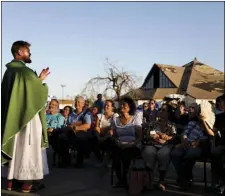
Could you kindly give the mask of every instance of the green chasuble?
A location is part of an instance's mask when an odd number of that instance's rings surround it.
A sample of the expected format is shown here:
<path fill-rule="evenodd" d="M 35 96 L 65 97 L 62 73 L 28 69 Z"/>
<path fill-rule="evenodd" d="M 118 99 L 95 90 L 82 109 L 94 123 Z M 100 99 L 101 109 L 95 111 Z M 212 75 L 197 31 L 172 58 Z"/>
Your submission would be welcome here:
<path fill-rule="evenodd" d="M 1 151 L 2 165 L 9 162 L 12 158 L 15 136 L 19 131 L 23 129 L 32 118 L 38 113 L 42 124 L 42 147 L 46 148 L 48 147 L 47 126 L 45 114 L 45 105 L 47 100 L 48 94 L 48 89 L 46 84 L 42 84 L 42 82 L 34 71 L 26 66 L 22 61 L 15 61 L 15 60 L 6 65 L 7 69 L 2 80 L 1 97 L 2 114 L 1 115 L 1 125 L 2 147 Z"/>

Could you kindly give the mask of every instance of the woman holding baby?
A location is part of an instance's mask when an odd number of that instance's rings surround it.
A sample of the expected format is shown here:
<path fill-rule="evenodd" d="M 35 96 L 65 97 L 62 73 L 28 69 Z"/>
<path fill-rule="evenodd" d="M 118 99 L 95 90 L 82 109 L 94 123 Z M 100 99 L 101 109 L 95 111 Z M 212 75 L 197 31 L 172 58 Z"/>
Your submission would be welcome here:
<path fill-rule="evenodd" d="M 173 146 L 173 139 L 176 133 L 176 129 L 174 125 L 168 119 L 169 115 L 168 111 L 168 107 L 166 104 L 162 105 L 161 111 L 158 113 L 158 117 L 156 121 L 152 123 L 151 127 L 155 127 L 150 131 L 151 139 L 151 145 L 146 145 L 143 151 L 143 157 L 147 163 L 147 166 L 149 170 L 151 178 L 152 182 L 154 178 L 154 171 L 156 163 L 158 161 L 159 179 L 158 188 L 163 191 L 166 191 L 165 183 L 164 180 L 168 167 L 170 163 L 170 153 Z"/>

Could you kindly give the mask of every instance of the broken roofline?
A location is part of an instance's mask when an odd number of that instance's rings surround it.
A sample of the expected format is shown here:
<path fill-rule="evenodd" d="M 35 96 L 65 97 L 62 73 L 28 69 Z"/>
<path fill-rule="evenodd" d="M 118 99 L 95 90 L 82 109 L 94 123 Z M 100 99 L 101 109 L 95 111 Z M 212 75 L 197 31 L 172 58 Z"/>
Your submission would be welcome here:
<path fill-rule="evenodd" d="M 196 56 L 194 59 L 194 60 L 181 66 L 173 65 L 164 64 L 154 63 L 152 67 L 146 77 L 143 83 L 140 88 L 144 87 L 145 85 L 148 81 L 149 77 L 156 66 L 163 72 L 164 72 L 163 68 L 173 69 L 177 70 L 175 69 L 179 69 L 181 70 L 182 68 L 182 72 L 185 68 L 185 67 L 189 66 L 202 65 L 207 65 L 208 67 L 208 65 L 201 62 L 197 60 Z M 174 81 L 172 81 L 170 77 L 164 73 L 168 79 L 175 87 L 179 88 L 179 85 L 175 84 Z M 213 69 L 218 72 L 221 72 L 221 74 L 224 73 L 214 68 L 209 66 L 209 67 Z"/>
<path fill-rule="evenodd" d="M 181 66 L 174 65 L 162 64 L 158 63 L 154 63 L 152 67 L 146 77 L 141 87 L 143 87 L 146 83 L 148 81 L 149 77 L 151 74 L 154 68 L 155 67 L 157 66 L 162 72 L 162 68 L 164 67 L 168 67 L 176 69 L 177 68 L 181 68 L 191 65 L 195 65 L 199 64 L 200 65 L 204 65 L 204 64 L 198 61 L 196 57 L 195 56 L 194 60 Z M 172 84 L 177 87 L 179 87 L 175 84 L 174 84 L 173 80 L 172 82 L 171 79 L 168 77 L 167 77 Z"/>

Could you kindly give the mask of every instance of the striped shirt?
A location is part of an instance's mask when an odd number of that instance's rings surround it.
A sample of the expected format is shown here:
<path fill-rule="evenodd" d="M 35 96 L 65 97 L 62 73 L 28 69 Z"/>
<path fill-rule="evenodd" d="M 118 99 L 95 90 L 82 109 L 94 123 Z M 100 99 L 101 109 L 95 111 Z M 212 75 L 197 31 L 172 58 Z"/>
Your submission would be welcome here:
<path fill-rule="evenodd" d="M 81 121 L 86 124 L 91 124 L 91 113 L 87 112 L 84 110 L 79 114 L 78 114 L 74 112 L 69 115 L 68 120 L 68 124 L 70 125 L 78 121 Z"/>
<path fill-rule="evenodd" d="M 205 139 L 208 137 L 204 134 L 204 130 L 200 127 L 200 123 L 197 121 L 190 121 L 184 131 L 184 134 L 182 134 L 188 138 L 186 140 L 189 142 L 197 141 L 198 140 Z"/>
<path fill-rule="evenodd" d="M 133 115 L 130 120 L 126 125 L 122 125 L 120 121 L 120 117 L 113 118 L 112 125 L 111 125 L 114 132 L 114 135 L 116 135 L 118 140 L 121 142 L 133 142 L 136 138 L 136 127 L 141 127 L 142 121 L 137 115 Z M 139 148 L 141 148 L 141 143 L 138 143 L 137 146 Z"/>

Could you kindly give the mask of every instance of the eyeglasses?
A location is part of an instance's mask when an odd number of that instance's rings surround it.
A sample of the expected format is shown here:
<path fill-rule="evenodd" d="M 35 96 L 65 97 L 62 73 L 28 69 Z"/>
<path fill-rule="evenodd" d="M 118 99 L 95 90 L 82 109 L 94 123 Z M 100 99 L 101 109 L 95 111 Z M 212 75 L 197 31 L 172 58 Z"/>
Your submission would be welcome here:
<path fill-rule="evenodd" d="M 145 105 L 142 107 L 146 107 L 145 108 L 149 106 Z"/>
<path fill-rule="evenodd" d="M 152 102 L 149 104 L 153 105 L 156 103 Z"/>
<path fill-rule="evenodd" d="M 191 109 L 195 109 L 196 108 L 192 106 L 188 107 Z"/>

